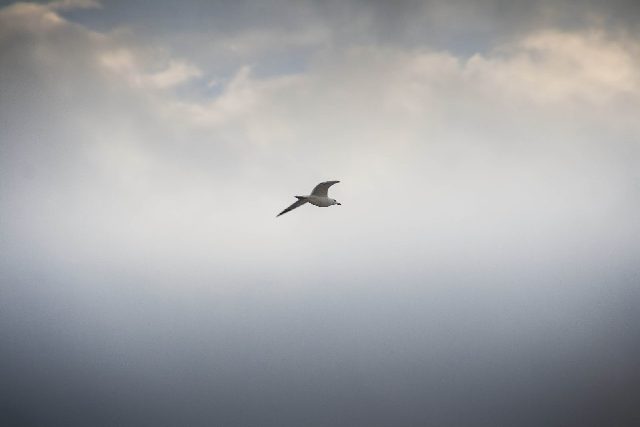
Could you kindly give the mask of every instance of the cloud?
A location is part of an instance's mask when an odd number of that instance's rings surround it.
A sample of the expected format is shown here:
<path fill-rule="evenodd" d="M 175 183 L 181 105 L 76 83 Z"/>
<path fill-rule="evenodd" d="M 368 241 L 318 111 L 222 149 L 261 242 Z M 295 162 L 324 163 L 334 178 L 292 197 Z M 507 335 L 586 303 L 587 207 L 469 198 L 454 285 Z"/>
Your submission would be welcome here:
<path fill-rule="evenodd" d="M 6 7 L 0 11 L 0 21 L 2 25 L 0 32 L 0 40 L 6 40 L 24 34 L 30 37 L 58 37 L 62 39 L 52 43 L 46 48 L 52 52 L 61 48 L 61 41 L 76 45 L 82 43 L 82 51 L 73 56 L 83 55 L 85 61 L 97 58 L 98 63 L 118 75 L 132 86 L 150 89 L 168 89 L 185 83 L 202 75 L 202 71 L 195 65 L 187 61 L 175 58 L 166 58 L 166 54 L 150 54 L 142 49 L 137 50 L 127 46 L 125 41 L 121 40 L 118 34 L 103 34 L 91 31 L 68 21 L 57 12 L 61 10 L 99 6 L 99 4 L 89 1 L 64 1 L 39 5 L 28 3 L 17 3 Z"/>
<path fill-rule="evenodd" d="M 588 180 L 581 176 L 585 169 L 596 166 L 602 189 L 613 190 L 596 210 L 605 216 L 631 188 L 625 180 L 635 172 L 623 168 L 619 174 L 610 170 L 620 159 L 597 139 L 607 133 L 620 145 L 638 130 L 633 118 L 638 96 L 637 41 L 598 31 L 541 30 L 467 58 L 447 51 L 424 48 L 354 44 L 319 49 L 300 73 L 269 76 L 254 75 L 250 66 L 241 65 L 232 77 L 222 82 L 220 94 L 188 98 L 172 89 L 209 73 L 184 60 L 121 40 L 117 34 L 97 33 L 67 21 L 46 8 L 23 6 L 19 14 L 25 22 L 14 29 L 35 36 L 44 32 L 50 37 L 20 47 L 47 55 L 20 57 L 22 69 L 46 69 L 48 73 L 29 84 L 52 94 L 45 106 L 64 106 L 56 123 L 61 137 L 67 133 L 91 141 L 82 146 L 59 142 L 68 151 L 95 163 L 91 174 L 116 201 L 123 185 L 140 217 L 154 218 L 155 224 L 167 224 L 177 220 L 165 211 L 181 182 L 194 190 L 180 197 L 183 206 L 176 213 L 184 227 L 195 218 L 179 217 L 189 212 L 213 212 L 224 220 L 254 217 L 244 200 L 231 195 L 248 191 L 266 202 L 293 176 L 311 184 L 326 174 L 353 182 L 353 192 L 372 196 L 377 191 L 390 192 L 386 197 L 400 204 L 412 193 L 426 191 L 441 195 L 440 206 L 428 208 L 457 239 L 463 236 L 447 218 L 449 210 L 468 209 L 483 217 L 475 232 L 495 226 L 491 214 L 508 223 L 514 214 L 524 215 L 533 227 L 561 227 L 573 213 L 572 203 L 557 212 L 522 194 L 521 185 L 553 204 L 564 198 L 578 205 L 589 205 Z M 164 227 L 166 243 L 181 233 L 196 247 L 204 243 L 192 229 Z M 217 210 L 206 196 L 212 188 L 234 201 Z M 88 227 L 111 229 L 111 236 L 126 237 L 115 230 L 131 226 L 117 221 Z M 474 192 L 480 187 L 496 205 L 463 206 L 477 202 Z M 385 203 L 378 218 L 369 221 L 394 221 L 393 203 Z M 422 224 L 420 202 L 408 216 L 405 226 Z M 157 207 L 145 207 L 134 198 L 152 193 Z M 143 221 L 138 224 L 140 236 L 154 234 L 154 227 Z M 56 220 L 67 222 L 73 235 L 74 208 Z M 209 233 L 220 233 L 230 242 L 232 234 L 210 223 Z M 15 5 L 2 10 L 0 19 L 16 18 Z M 31 28 L 25 23 L 44 19 L 57 24 L 45 24 Z M 23 73 L 18 67 L 12 77 L 5 77 L 6 87 Z M 565 164 L 577 152 L 581 153 L 582 162 Z M 265 238 L 276 230 L 262 231 L 247 229 Z M 68 194 L 71 203 L 80 203 L 80 194 Z M 204 184 L 220 171 L 219 182 Z M 520 177 L 520 182 L 507 182 L 512 173 Z M 447 191 L 465 196 L 454 201 Z M 415 183 L 429 181 L 428 191 Z M 347 230 L 356 243 L 359 232 Z M 239 190 L 244 183 L 254 188 Z M 552 184 L 564 175 L 561 185 Z M 599 160 L 603 150 L 609 157 Z M 421 233 L 410 239 L 419 242 Z M 542 122 L 545 127 L 532 132 Z"/>
<path fill-rule="evenodd" d="M 202 71 L 194 65 L 187 62 L 175 59 L 170 59 L 165 69 L 155 72 L 151 72 L 144 70 L 144 65 L 139 62 L 136 58 L 136 54 L 127 48 L 119 48 L 116 50 L 106 51 L 100 55 L 100 63 L 109 69 L 118 74 L 132 85 L 136 87 L 143 87 L 159 89 L 165 89 L 177 86 L 202 75 Z"/>
<path fill-rule="evenodd" d="M 0 30 L 0 41 L 10 35 L 21 32 L 28 33 L 34 33 L 49 30 L 60 26 L 65 23 L 64 19 L 48 7 L 44 5 L 39 5 L 31 3 L 17 3 L 5 7 L 0 10 L 0 21 L 2 24 L 2 30 Z"/>
<path fill-rule="evenodd" d="M 316 410 L 320 424 L 339 424 L 324 412 L 353 414 L 347 425 L 404 424 L 489 425 L 574 419 L 584 401 L 605 401 L 602 414 L 625 414 L 631 407 L 628 391 L 636 376 L 636 315 L 629 303 L 636 294 L 640 196 L 637 145 L 640 70 L 637 39 L 605 28 L 535 28 L 469 54 L 431 45 L 378 42 L 355 34 L 338 36 L 314 16 L 311 34 L 281 47 L 285 53 L 306 49 L 305 66 L 265 74 L 258 69 L 285 36 L 280 28 L 237 34 L 242 53 L 219 68 L 135 32 L 98 32 L 65 17 L 49 5 L 19 4 L 0 9 L 0 147 L 1 266 L 4 276 L 0 331 L 12 344 L 5 351 L 10 389 L 20 390 L 6 398 L 15 413 L 50 422 L 114 415 L 133 424 L 182 423 L 258 424 L 278 412 L 292 425 L 305 424 Z M 322 179 L 342 179 L 331 191 L 344 204 L 334 209 L 303 208 L 277 219 L 273 218 L 296 194 L 305 192 Z M 238 423 L 237 405 L 247 409 L 245 423 Z"/>
<path fill-rule="evenodd" d="M 161 88 L 171 87 L 185 82 L 190 79 L 201 75 L 201 71 L 196 67 L 191 64 L 175 60 L 172 60 L 166 69 L 148 76 L 148 78 L 152 85 Z"/>
<path fill-rule="evenodd" d="M 477 54 L 468 61 L 468 72 L 493 87 L 503 86 L 502 92 L 523 95 L 540 103 L 557 102 L 579 99 L 594 103 L 607 103 L 613 97 L 624 95 L 636 97 L 640 88 L 640 66 L 637 54 L 639 48 L 637 40 L 619 41 L 608 39 L 602 31 L 571 33 L 547 30 L 527 36 L 510 47 L 501 48 L 497 56 L 487 58 Z"/>
<path fill-rule="evenodd" d="M 218 46 L 235 54 L 245 58 L 265 53 L 271 53 L 279 51 L 291 51 L 292 49 L 321 47 L 328 42 L 330 35 L 327 28 L 322 26 L 313 26 L 296 31 L 287 31 L 271 28 L 263 30 L 251 30 L 236 34 L 229 35 L 215 39 L 213 45 Z"/>
<path fill-rule="evenodd" d="M 497 122 L 516 105 L 524 112 L 518 116 L 525 122 L 534 122 L 539 116 L 552 120 L 569 111 L 579 120 L 606 125 L 625 122 L 632 127 L 633 106 L 638 104 L 640 65 L 637 59 L 638 41 L 631 39 L 620 39 L 599 31 L 573 32 L 542 30 L 470 58 L 458 57 L 449 52 L 423 49 L 365 46 L 338 48 L 318 55 L 307 72 L 291 75 L 264 77 L 252 75 L 248 67 L 242 67 L 222 88 L 222 92 L 212 100 L 175 102 L 171 111 L 185 123 L 238 133 L 235 138 L 252 140 L 258 144 L 275 144 L 312 141 L 319 146 L 332 145 L 326 139 L 342 140 L 337 146 L 351 147 L 367 144 L 353 140 L 376 141 L 391 152 L 404 144 L 421 145 L 424 136 L 452 126 L 458 120 L 467 123 L 478 123 L 482 118 Z M 358 128 L 357 137 L 349 133 Z"/>
<path fill-rule="evenodd" d="M 62 0 L 43 4 L 24 2 L 19 2 L 3 7 L 0 11 L 0 22 L 3 26 L 0 30 L 0 40 L 10 35 L 18 33 L 24 33 L 35 34 L 53 30 L 69 24 L 57 11 L 64 10 L 91 8 L 100 8 L 100 3 L 93 0 Z"/>
<path fill-rule="evenodd" d="M 101 8 L 101 3 L 96 0 L 59 0 L 44 4 L 45 7 L 51 10 L 61 10 L 78 9 L 82 9 Z"/>

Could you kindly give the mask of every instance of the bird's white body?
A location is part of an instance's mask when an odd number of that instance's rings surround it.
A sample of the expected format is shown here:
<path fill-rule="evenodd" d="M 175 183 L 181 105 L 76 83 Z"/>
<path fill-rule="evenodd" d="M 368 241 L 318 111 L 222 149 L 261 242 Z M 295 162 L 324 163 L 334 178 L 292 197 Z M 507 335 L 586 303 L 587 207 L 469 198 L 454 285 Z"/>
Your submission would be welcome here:
<path fill-rule="evenodd" d="M 303 199 L 307 201 L 307 202 L 319 207 L 326 207 L 331 206 L 335 204 L 337 204 L 336 200 L 326 197 L 324 197 L 318 196 L 311 195 L 307 196 L 301 196 Z"/>
<path fill-rule="evenodd" d="M 279 216 L 305 204 L 309 203 L 319 207 L 328 207 L 334 205 L 342 205 L 334 199 L 328 197 L 328 188 L 340 181 L 327 181 L 319 184 L 315 187 L 310 195 L 302 196 L 295 196 L 298 200 L 277 215 Z"/>

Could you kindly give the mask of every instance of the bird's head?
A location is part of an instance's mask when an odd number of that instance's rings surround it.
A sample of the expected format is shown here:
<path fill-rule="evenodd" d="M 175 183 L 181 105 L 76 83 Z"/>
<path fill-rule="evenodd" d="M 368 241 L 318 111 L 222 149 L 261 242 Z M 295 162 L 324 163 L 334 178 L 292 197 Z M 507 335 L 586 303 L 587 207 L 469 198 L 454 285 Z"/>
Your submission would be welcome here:
<path fill-rule="evenodd" d="M 342 204 L 337 201 L 338 200 L 332 199 L 333 203 L 333 204 L 337 205 L 341 205 Z"/>

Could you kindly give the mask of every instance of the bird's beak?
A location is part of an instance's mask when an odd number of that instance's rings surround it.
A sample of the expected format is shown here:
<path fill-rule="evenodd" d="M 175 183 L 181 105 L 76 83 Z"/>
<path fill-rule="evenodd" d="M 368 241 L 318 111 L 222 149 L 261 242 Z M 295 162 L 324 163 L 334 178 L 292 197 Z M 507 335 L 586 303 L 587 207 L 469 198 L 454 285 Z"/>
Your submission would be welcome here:
<path fill-rule="evenodd" d="M 337 205 L 341 205 L 341 203 L 337 202 L 336 203 Z"/>

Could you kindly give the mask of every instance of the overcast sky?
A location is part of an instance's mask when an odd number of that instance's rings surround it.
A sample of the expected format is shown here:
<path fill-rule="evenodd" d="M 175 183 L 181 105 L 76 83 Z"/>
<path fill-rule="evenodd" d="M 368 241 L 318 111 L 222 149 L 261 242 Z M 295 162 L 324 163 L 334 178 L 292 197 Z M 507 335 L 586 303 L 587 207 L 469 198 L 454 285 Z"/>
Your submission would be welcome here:
<path fill-rule="evenodd" d="M 640 311 L 640 5 L 634 1 L 218 1 L 149 2 L 62 0 L 49 3 L 0 3 L 0 424 L 10 426 L 543 426 L 631 426 L 640 424 Z M 275 215 L 320 181 L 341 180 L 330 192 L 343 205 L 322 209 L 307 205 L 276 219 Z"/>

